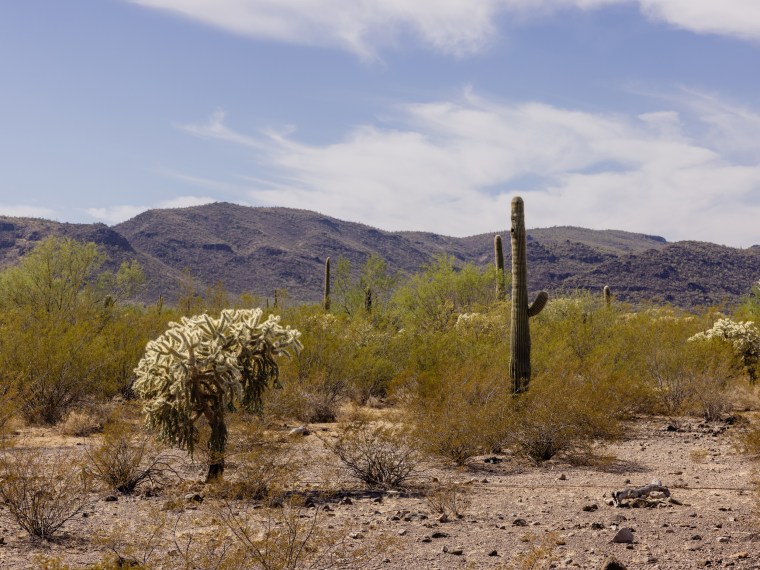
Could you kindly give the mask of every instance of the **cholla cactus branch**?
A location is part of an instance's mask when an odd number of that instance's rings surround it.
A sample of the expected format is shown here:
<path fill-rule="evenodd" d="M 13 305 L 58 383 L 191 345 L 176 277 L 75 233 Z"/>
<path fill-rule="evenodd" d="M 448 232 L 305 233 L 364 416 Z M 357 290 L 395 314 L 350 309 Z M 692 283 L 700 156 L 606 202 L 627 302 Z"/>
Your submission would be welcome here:
<path fill-rule="evenodd" d="M 158 430 L 163 440 L 193 453 L 198 437 L 195 421 L 204 416 L 212 428 L 208 445 L 212 457 L 209 469 L 209 479 L 222 473 L 227 433 L 224 417 L 227 410 L 233 410 L 236 403 L 252 411 L 260 410 L 262 392 L 271 384 L 277 383 L 278 369 L 274 357 L 302 349 L 299 331 L 279 325 L 279 316 L 272 315 L 261 323 L 262 309 L 224 310 L 217 320 L 206 314 L 182 318 L 180 323 L 172 322 L 162 335 L 149 343 L 135 371 L 137 378 L 133 387 L 136 394 L 145 401 L 144 410 L 148 427 Z"/>
<path fill-rule="evenodd" d="M 741 359 L 748 372 L 751 384 L 755 382 L 757 377 L 757 366 L 760 359 L 760 333 L 752 321 L 738 322 L 725 318 L 715 322 L 712 328 L 691 337 L 687 341 L 694 341 L 707 340 L 716 338 L 732 344 L 735 352 Z"/>

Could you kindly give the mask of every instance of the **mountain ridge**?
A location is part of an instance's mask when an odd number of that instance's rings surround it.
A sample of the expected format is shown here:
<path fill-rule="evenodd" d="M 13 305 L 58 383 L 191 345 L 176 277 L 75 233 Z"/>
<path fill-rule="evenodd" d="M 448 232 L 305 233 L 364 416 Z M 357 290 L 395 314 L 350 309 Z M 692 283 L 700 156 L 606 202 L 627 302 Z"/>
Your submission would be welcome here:
<path fill-rule="evenodd" d="M 161 295 L 170 300 L 176 297 L 188 270 L 201 287 L 221 282 L 232 293 L 252 292 L 263 297 L 272 297 L 275 289 L 286 289 L 292 301 L 317 302 L 321 297 L 324 259 L 346 257 L 356 269 L 373 253 L 385 259 L 391 271 L 406 274 L 417 272 L 437 255 L 450 255 L 460 263 L 470 262 L 481 266 L 493 263 L 493 234 L 480 234 L 461 238 L 416 231 L 388 232 L 365 224 L 345 221 L 308 210 L 279 207 L 248 207 L 223 202 L 185 208 L 149 210 L 119 224 L 70 224 L 41 219 L 0 216 L 0 268 L 14 264 L 41 239 L 52 234 L 98 243 L 109 256 L 109 268 L 134 258 L 144 267 L 148 285 L 139 300 L 150 302 Z M 594 230 L 570 226 L 528 229 L 529 280 L 532 290 L 545 289 L 555 294 L 576 289 L 598 290 L 608 284 L 619 299 L 632 302 L 653 301 L 688 307 L 735 302 L 750 291 L 752 283 L 760 277 L 760 247 L 741 249 L 694 241 L 668 242 L 663 237 L 618 230 Z M 510 263 L 508 232 L 504 230 L 506 265 Z"/>

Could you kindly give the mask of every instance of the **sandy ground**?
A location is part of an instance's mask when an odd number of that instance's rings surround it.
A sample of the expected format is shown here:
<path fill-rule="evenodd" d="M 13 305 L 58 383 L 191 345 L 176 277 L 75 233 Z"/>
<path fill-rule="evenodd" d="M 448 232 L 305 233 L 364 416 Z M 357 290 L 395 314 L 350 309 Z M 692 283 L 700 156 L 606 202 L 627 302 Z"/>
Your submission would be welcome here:
<path fill-rule="evenodd" d="M 503 568 L 602 568 L 611 556 L 627 568 L 672 570 L 698 568 L 760 568 L 760 494 L 754 489 L 759 465 L 737 452 L 736 443 L 741 427 L 722 422 L 709 424 L 692 419 L 672 422 L 665 418 L 648 418 L 629 425 L 627 439 L 604 448 L 598 458 L 583 465 L 558 458 L 536 467 L 505 454 L 476 458 L 468 468 L 429 466 L 419 481 L 426 486 L 436 480 L 457 483 L 464 505 L 461 518 L 439 520 L 420 487 L 400 492 L 372 492 L 333 474 L 336 467 L 320 451 L 323 442 L 316 436 L 329 436 L 332 426 L 312 426 L 317 435 L 304 436 L 298 445 L 313 453 L 303 490 L 329 490 L 314 499 L 315 507 L 305 507 L 300 520 L 308 522 L 318 512 L 320 528 L 331 534 L 327 547 L 340 543 L 343 552 L 360 552 L 354 561 L 322 561 L 321 566 L 400 569 Z M 200 466 L 183 463 L 181 453 L 174 455 L 185 480 L 157 493 L 143 493 L 106 500 L 110 493 L 93 494 L 91 506 L 63 527 L 58 539 L 51 542 L 33 541 L 13 520 L 4 506 L 0 512 L 0 569 L 36 568 L 39 557 L 58 557 L 73 568 L 99 560 L 109 550 L 163 562 L 165 568 L 182 568 L 178 551 L 189 551 L 203 543 L 204 554 L 214 554 L 206 539 L 220 535 L 220 512 L 226 508 L 220 500 L 205 495 Z M 612 490 L 645 485 L 659 479 L 672 495 L 639 507 L 610 505 Z M 53 453 L 65 446 L 79 452 L 89 443 L 81 438 L 64 438 L 43 430 L 24 431 L 23 445 L 43 448 Z M 633 543 L 613 543 L 613 539 L 622 528 L 632 529 Z M 240 513 L 252 507 L 234 501 L 227 512 Z M 213 568 L 213 562 L 198 563 L 197 568 Z"/>

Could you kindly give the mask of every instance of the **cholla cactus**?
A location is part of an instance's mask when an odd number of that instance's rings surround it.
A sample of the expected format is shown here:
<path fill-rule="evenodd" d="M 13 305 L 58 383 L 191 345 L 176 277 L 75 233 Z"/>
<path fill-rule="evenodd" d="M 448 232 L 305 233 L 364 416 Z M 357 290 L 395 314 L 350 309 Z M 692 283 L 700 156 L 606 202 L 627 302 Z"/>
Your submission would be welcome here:
<path fill-rule="evenodd" d="M 716 338 L 732 344 L 735 352 L 741 359 L 747 370 L 750 377 L 750 382 L 754 383 L 757 377 L 757 365 L 760 358 L 760 335 L 753 321 L 737 322 L 727 318 L 722 318 L 715 322 L 711 329 L 697 334 L 687 339 L 691 341 L 706 340 Z"/>
<path fill-rule="evenodd" d="M 162 335 L 149 343 L 135 371 L 137 378 L 133 387 L 136 394 L 145 401 L 146 424 L 151 428 L 158 429 L 163 439 L 192 453 L 199 436 L 194 422 L 203 415 L 212 430 L 208 443 L 210 454 L 208 480 L 223 474 L 227 431 L 224 411 L 233 410 L 236 403 L 250 410 L 260 410 L 262 392 L 272 383 L 277 383 L 278 369 L 274 357 L 302 349 L 299 331 L 279 325 L 279 316 L 271 316 L 261 323 L 262 309 L 243 310 L 223 310 L 218 320 L 206 314 L 182 318 L 180 323 L 172 322 Z"/>

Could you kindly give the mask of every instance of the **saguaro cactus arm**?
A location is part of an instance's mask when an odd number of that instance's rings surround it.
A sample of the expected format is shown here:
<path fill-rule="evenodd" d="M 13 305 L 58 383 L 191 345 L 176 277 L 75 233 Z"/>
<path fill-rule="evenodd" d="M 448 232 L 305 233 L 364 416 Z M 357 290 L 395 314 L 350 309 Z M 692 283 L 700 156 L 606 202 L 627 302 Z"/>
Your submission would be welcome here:
<path fill-rule="evenodd" d="M 497 272 L 497 283 L 496 288 L 497 300 L 501 301 L 505 299 L 506 295 L 505 277 L 504 270 L 504 263 L 502 239 L 500 235 L 496 235 L 494 238 L 494 246 L 495 264 Z"/>
<path fill-rule="evenodd" d="M 540 291 L 537 296 L 533 303 L 529 306 L 528 311 L 528 316 L 531 317 L 538 315 L 544 308 L 548 301 L 548 293 L 544 291 Z"/>
<path fill-rule="evenodd" d="M 325 261 L 324 276 L 324 291 L 323 306 L 325 311 L 329 311 L 331 306 L 330 293 L 330 257 L 327 257 Z"/>

